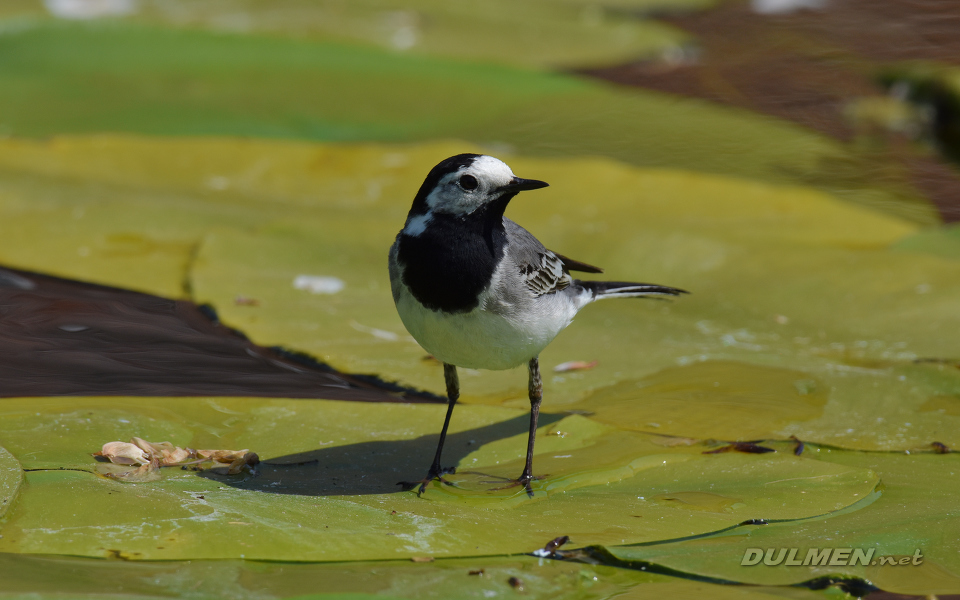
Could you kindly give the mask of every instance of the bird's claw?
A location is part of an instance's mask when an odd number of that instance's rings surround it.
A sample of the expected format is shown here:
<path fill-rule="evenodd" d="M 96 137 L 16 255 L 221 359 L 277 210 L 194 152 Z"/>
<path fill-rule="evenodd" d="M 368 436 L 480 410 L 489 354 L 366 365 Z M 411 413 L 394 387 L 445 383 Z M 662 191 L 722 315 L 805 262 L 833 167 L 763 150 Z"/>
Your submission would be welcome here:
<path fill-rule="evenodd" d="M 523 486 L 528 496 L 532 498 L 534 494 L 531 484 L 533 481 L 537 481 L 546 478 L 548 475 L 539 476 L 527 475 L 523 475 L 516 479 L 506 480 L 506 485 L 494 488 L 492 488 L 492 491 L 496 491 L 510 489 L 520 486 Z"/>
<path fill-rule="evenodd" d="M 418 497 L 426 491 L 428 485 L 435 480 L 447 485 L 453 486 L 455 484 L 442 476 L 456 473 L 456 467 L 449 467 L 447 468 L 432 468 L 424 479 L 416 481 L 401 481 L 396 484 L 401 486 L 403 491 L 408 491 L 412 490 L 419 485 L 417 493 Z"/>

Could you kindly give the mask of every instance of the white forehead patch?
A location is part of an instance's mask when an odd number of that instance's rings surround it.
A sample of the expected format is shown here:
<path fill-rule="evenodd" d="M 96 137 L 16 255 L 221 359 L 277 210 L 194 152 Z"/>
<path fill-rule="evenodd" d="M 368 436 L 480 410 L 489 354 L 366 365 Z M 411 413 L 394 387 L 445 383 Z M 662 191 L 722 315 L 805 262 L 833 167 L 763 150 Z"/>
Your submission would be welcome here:
<path fill-rule="evenodd" d="M 515 176 L 509 166 L 499 159 L 487 155 L 483 155 L 474 160 L 472 165 L 461 172 L 463 173 L 470 173 L 482 180 L 486 180 L 492 183 L 494 188 L 509 184 Z"/>
<path fill-rule="evenodd" d="M 470 214 L 485 204 L 499 197 L 498 189 L 512 182 L 515 176 L 509 166 L 500 160 L 488 155 L 482 155 L 473 159 L 471 164 L 441 178 L 436 187 L 426 198 L 426 202 L 430 209 L 441 213 Z M 476 189 L 467 191 L 459 187 L 456 183 L 465 175 L 471 175 L 476 178 L 478 185 Z"/>

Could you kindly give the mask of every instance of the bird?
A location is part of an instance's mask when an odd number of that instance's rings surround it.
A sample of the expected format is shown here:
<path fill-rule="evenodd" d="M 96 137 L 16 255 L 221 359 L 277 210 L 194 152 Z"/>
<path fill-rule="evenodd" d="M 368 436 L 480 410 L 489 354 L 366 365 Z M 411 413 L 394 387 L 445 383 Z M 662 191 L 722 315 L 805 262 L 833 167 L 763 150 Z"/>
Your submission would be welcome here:
<path fill-rule="evenodd" d="M 521 486 L 532 496 L 534 444 L 543 389 L 538 355 L 568 325 L 582 308 L 599 299 L 656 296 L 675 296 L 689 292 L 676 288 L 653 284 L 612 281 L 585 281 L 572 278 L 570 272 L 603 273 L 601 269 L 550 251 L 528 231 L 503 215 L 510 201 L 521 192 L 548 187 L 546 181 L 518 178 L 505 162 L 488 155 L 466 153 L 447 158 L 431 169 L 415 196 L 405 222 L 389 251 L 389 271 L 392 293 L 399 316 L 410 335 L 431 355 L 442 362 L 447 395 L 447 409 L 435 456 L 424 480 L 397 483 L 410 491 L 419 485 L 418 496 L 434 481 L 451 484 L 443 475 L 455 473 L 455 468 L 442 468 L 441 459 L 445 438 L 460 391 L 457 368 L 501 370 L 527 364 L 530 420 L 525 466 L 519 477 L 510 484 Z"/>

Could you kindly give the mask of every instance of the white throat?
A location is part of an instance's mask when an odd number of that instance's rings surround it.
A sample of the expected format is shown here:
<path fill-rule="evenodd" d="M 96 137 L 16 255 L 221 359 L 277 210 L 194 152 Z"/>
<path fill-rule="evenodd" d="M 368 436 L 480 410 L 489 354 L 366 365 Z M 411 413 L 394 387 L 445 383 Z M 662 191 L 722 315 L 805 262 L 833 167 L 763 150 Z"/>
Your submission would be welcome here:
<path fill-rule="evenodd" d="M 403 234 L 414 237 L 421 235 L 425 231 L 427 226 L 433 217 L 431 211 L 425 214 L 413 216 L 408 219 L 403 230 Z"/>

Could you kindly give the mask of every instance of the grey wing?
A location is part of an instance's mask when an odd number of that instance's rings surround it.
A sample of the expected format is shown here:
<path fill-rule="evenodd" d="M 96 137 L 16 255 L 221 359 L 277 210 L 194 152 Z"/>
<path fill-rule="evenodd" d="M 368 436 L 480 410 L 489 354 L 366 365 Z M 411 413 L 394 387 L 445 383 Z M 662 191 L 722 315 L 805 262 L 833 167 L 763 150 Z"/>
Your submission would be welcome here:
<path fill-rule="evenodd" d="M 547 249 L 530 233 L 509 219 L 504 218 L 504 225 L 506 230 L 508 242 L 508 252 L 515 266 L 518 270 L 520 278 L 529 290 L 537 297 L 557 292 L 566 288 L 573 282 L 564 265 L 563 259 L 553 252 Z"/>

